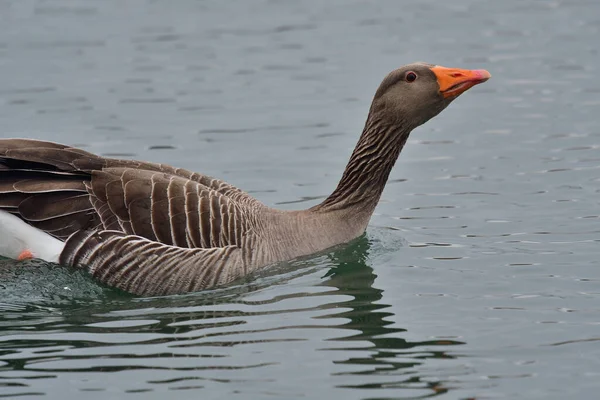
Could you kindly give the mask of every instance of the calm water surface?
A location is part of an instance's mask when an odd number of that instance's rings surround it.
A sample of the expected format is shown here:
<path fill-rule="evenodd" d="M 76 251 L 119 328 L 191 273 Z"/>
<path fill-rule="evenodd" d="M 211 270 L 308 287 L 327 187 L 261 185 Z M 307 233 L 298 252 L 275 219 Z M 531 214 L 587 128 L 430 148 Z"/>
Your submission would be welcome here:
<path fill-rule="evenodd" d="M 313 206 L 332 190 L 360 133 L 374 89 L 388 71 L 404 63 L 421 60 L 448 66 L 490 69 L 493 79 L 462 97 L 437 118 L 414 132 L 396 167 L 366 236 L 330 252 L 286 264 L 226 288 L 178 297 L 141 299 L 99 286 L 85 274 L 38 262 L 0 261 L 0 396 L 10 398 L 163 399 L 167 398 L 344 399 L 440 398 L 591 399 L 600 391 L 600 101 L 599 65 L 600 5 L 596 0 L 411 1 L 158 1 L 11 0 L 0 2 L 0 136 L 34 137 L 76 145 L 103 155 L 161 161 L 217 176 L 251 192 L 269 205 L 290 209 Z"/>

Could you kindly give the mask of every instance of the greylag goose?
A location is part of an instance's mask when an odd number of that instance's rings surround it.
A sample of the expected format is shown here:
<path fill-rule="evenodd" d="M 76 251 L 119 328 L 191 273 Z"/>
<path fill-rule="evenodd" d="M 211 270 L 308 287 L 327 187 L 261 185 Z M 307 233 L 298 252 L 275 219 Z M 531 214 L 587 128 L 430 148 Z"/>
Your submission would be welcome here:
<path fill-rule="evenodd" d="M 284 211 L 268 207 L 241 190 L 219 179 L 162 164 L 107 158 L 61 144 L 27 139 L 0 139 L 0 254 L 17 259 L 38 258 L 68 266 L 86 268 L 99 282 L 139 295 L 154 296 L 191 292 L 226 284 L 271 264 L 318 252 L 351 240 L 364 233 L 394 164 L 412 130 L 437 115 L 464 91 L 490 78 L 488 71 L 456 69 L 421 63 L 403 66 L 387 75 L 375 93 L 363 131 L 337 187 L 322 203 L 306 210 Z"/>

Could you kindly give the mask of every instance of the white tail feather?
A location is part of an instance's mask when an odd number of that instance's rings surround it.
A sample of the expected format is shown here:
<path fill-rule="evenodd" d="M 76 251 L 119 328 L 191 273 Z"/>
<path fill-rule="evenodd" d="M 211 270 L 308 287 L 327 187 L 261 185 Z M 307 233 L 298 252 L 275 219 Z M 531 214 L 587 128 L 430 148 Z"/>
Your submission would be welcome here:
<path fill-rule="evenodd" d="M 34 258 L 38 258 L 50 262 L 58 262 L 58 258 L 64 247 L 64 242 L 59 240 L 40 230 L 29 225 L 17 217 L 5 211 L 0 210 L 0 255 L 14 259 L 18 259 L 24 252 L 29 251 Z"/>

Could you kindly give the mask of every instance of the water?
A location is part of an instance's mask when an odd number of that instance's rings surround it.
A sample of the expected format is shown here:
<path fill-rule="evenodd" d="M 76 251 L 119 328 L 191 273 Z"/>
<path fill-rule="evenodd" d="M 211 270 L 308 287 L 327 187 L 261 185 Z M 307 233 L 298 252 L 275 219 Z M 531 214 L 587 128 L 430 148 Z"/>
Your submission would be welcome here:
<path fill-rule="evenodd" d="M 600 4 L 591 0 L 549 1 L 303 1 L 158 2 L 149 0 L 100 2 L 11 0 L 0 3 L 0 131 L 3 137 L 33 137 L 73 144 L 100 154 L 164 162 L 217 176 L 249 191 L 268 204 L 288 209 L 312 206 L 333 189 L 362 128 L 369 102 L 382 76 L 400 64 L 421 60 L 452 67 L 487 68 L 494 78 L 468 92 L 439 116 L 414 132 L 398 162 L 366 236 L 330 252 L 281 266 L 226 288 L 178 297 L 142 299 L 96 285 L 87 275 L 38 262 L 0 261 L 0 395 L 9 398 L 68 398 L 84 395 L 87 399 L 242 398 L 262 399 L 321 398 L 371 399 L 436 397 L 442 399 L 538 399 L 595 398 L 600 388 L 600 155 L 600 94 L 599 71 Z"/>

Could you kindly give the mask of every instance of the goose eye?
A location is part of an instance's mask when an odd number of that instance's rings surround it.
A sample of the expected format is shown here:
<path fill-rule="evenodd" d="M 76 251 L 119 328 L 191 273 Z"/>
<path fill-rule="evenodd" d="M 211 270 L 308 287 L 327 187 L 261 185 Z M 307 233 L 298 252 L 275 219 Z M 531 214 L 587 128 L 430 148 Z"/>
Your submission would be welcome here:
<path fill-rule="evenodd" d="M 405 79 L 408 82 L 414 82 L 417 78 L 417 74 L 411 71 L 406 74 Z"/>

